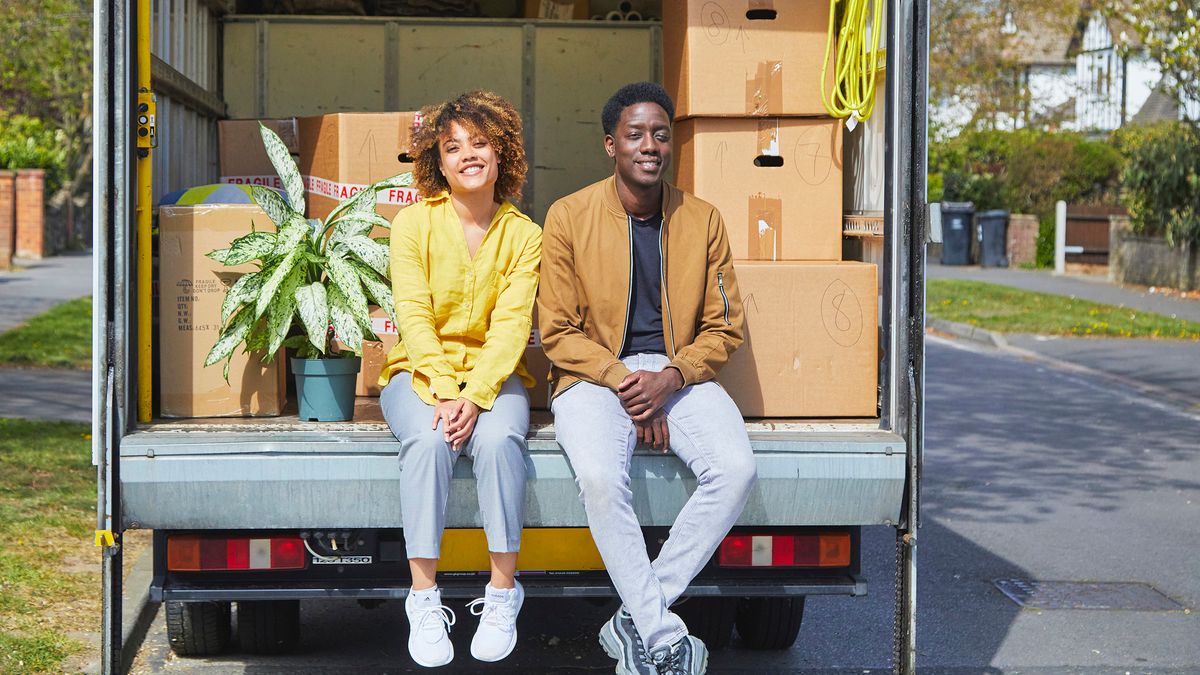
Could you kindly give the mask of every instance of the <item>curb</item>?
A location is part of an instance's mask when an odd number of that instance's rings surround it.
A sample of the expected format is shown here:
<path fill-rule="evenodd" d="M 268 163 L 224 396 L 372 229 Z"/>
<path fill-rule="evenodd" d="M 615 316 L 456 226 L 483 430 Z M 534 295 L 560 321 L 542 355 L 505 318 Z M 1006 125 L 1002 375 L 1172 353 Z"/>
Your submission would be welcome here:
<path fill-rule="evenodd" d="M 153 548 L 143 553 L 135 563 L 128 577 L 124 582 L 124 588 L 132 590 L 135 595 L 127 595 L 123 604 L 122 631 L 121 672 L 128 672 L 145 639 L 154 620 L 160 604 L 150 601 L 150 588 L 153 577 Z"/>
<path fill-rule="evenodd" d="M 1008 349 L 1010 344 L 999 334 L 966 324 L 940 319 L 926 317 L 926 327 L 952 336 L 976 342 L 1001 349 Z"/>

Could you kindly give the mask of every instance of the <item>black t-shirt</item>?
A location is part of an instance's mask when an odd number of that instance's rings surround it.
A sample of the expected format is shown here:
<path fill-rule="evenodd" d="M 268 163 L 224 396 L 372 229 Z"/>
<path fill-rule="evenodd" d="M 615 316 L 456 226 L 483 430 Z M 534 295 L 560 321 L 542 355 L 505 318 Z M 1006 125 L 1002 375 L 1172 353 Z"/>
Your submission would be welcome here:
<path fill-rule="evenodd" d="M 661 303 L 661 260 L 660 237 L 663 217 L 661 213 L 645 220 L 629 216 L 632 232 L 632 285 L 626 337 L 621 354 L 622 358 L 634 354 L 643 353 L 666 354 Z"/>

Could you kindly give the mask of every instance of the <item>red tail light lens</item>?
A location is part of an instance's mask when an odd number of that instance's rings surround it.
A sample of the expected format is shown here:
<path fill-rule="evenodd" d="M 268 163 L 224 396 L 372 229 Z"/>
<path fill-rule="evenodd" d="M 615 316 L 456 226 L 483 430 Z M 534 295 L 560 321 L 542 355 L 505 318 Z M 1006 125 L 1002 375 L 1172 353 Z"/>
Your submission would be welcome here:
<path fill-rule="evenodd" d="M 303 569 L 307 561 L 302 540 L 297 537 L 266 537 L 256 538 L 197 535 L 170 535 L 167 544 L 167 566 L 170 571 L 213 571 Z"/>
<path fill-rule="evenodd" d="M 717 563 L 723 567 L 849 567 L 851 557 L 850 534 L 846 532 L 829 531 L 803 534 L 755 534 L 739 533 L 726 536 L 718 550 Z"/>

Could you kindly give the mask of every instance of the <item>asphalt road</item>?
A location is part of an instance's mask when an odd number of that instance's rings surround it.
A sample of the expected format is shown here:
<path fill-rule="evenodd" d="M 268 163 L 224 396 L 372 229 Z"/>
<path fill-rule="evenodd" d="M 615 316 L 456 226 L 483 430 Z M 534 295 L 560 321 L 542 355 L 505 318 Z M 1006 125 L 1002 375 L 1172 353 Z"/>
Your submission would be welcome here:
<path fill-rule="evenodd" d="M 1200 566 L 1196 555 L 1200 524 L 1200 414 L 1112 379 L 973 344 L 931 338 L 928 346 L 927 429 L 922 518 L 918 550 L 918 641 L 921 672 L 972 673 L 1200 673 Z M 180 659 L 169 653 L 161 613 L 135 663 L 136 673 L 391 673 L 420 671 L 406 657 L 406 628 L 400 602 L 366 611 L 352 603 L 311 603 L 303 609 L 302 653 L 288 657 Z M 889 666 L 893 585 L 891 529 L 876 527 L 864 531 L 864 573 L 870 586 L 867 598 L 810 598 L 798 645 L 784 653 L 755 653 L 736 647 L 713 656 L 710 672 L 782 673 L 881 672 Z M 504 665 L 488 667 L 471 660 L 467 650 L 474 621 L 463 610 L 454 634 L 459 658 L 446 672 L 610 672 L 612 665 L 595 643 L 595 629 L 614 610 L 577 601 L 530 600 L 521 616 L 519 649 Z M 992 583 L 999 579 L 1139 583 L 1176 606 L 1166 610 L 1022 609 Z"/>

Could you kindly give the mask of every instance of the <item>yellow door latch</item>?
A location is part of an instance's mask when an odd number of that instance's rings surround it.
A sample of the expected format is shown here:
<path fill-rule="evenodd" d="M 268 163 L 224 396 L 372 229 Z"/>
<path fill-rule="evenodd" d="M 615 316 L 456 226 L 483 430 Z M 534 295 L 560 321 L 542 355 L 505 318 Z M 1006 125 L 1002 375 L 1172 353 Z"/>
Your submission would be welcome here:
<path fill-rule="evenodd" d="M 110 530 L 95 530 L 95 545 L 98 547 L 110 548 L 115 546 L 115 538 L 113 532 Z"/>
<path fill-rule="evenodd" d="M 138 94 L 137 115 L 137 148 L 142 149 L 151 149 L 157 147 L 156 119 L 156 95 L 152 92 L 141 90 Z"/>

